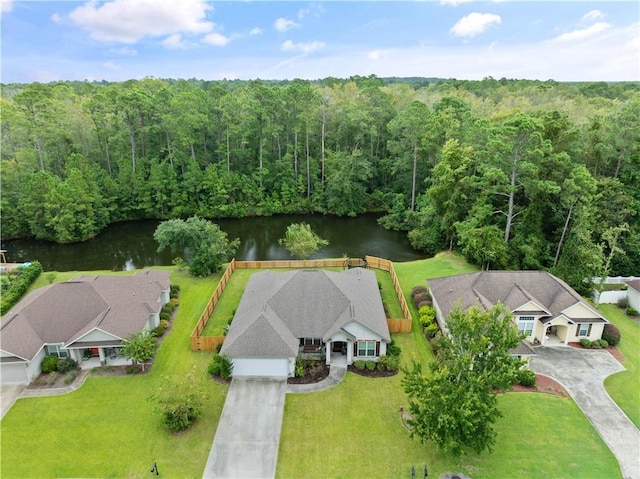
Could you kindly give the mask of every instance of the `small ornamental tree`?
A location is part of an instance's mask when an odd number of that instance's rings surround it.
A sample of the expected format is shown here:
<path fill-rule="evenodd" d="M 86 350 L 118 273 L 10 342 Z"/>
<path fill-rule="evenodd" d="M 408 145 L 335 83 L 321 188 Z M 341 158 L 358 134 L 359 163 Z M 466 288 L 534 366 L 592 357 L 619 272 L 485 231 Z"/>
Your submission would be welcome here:
<path fill-rule="evenodd" d="M 157 410 L 161 415 L 163 424 L 172 432 L 179 432 L 188 429 L 195 420 L 201 416 L 207 396 L 201 380 L 192 371 L 178 379 L 173 379 L 165 378 L 162 384 L 150 399 L 157 403 Z"/>
<path fill-rule="evenodd" d="M 609 323 L 610 324 L 605 324 L 604 329 L 602 335 L 602 339 L 607 341 L 608 345 L 612 346 L 616 346 L 619 342 L 621 338 L 620 330 L 613 324 Z"/>
<path fill-rule="evenodd" d="M 124 340 L 124 345 L 121 350 L 122 356 L 133 361 L 136 364 L 142 364 L 142 371 L 144 371 L 144 363 L 152 358 L 157 346 L 157 340 L 149 330 L 146 329 L 138 333 L 133 333 L 129 338 Z"/>
<path fill-rule="evenodd" d="M 512 314 L 503 305 L 499 304 L 485 312 L 474 307 L 464 312 L 457 308 L 450 314 L 447 323 L 449 334 L 441 338 L 437 361 L 430 363 L 430 371 L 425 374 L 420 363 L 414 362 L 412 368 L 404 370 L 403 386 L 409 398 L 410 411 L 413 419 L 409 421 L 413 428 L 411 435 L 419 437 L 423 441 L 430 440 L 443 451 L 459 456 L 468 449 L 478 453 L 491 448 L 495 441 L 496 434 L 493 425 L 501 414 L 497 406 L 496 391 L 510 388 L 517 378 L 517 374 L 522 362 L 510 356 L 509 351 L 520 343 L 520 334 L 512 319 Z"/>
<path fill-rule="evenodd" d="M 328 241 L 321 238 L 316 233 L 312 231 L 310 225 L 305 223 L 295 223 L 288 226 L 284 238 L 279 239 L 279 244 L 285 247 L 291 255 L 299 259 L 306 259 L 323 247 L 329 245 Z"/>

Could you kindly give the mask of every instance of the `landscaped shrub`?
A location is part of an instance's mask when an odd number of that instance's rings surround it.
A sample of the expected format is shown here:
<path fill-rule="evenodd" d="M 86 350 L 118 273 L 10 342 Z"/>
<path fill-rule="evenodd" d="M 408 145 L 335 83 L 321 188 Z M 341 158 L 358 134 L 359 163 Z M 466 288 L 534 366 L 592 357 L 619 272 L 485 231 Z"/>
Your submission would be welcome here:
<path fill-rule="evenodd" d="M 422 285 L 417 285 L 412 288 L 411 293 L 412 298 L 416 295 L 422 293 L 426 293 L 427 291 L 426 287 Z"/>
<path fill-rule="evenodd" d="M 371 371 L 375 370 L 376 366 L 376 362 L 372 361 L 365 361 L 366 365 L 366 369 Z"/>
<path fill-rule="evenodd" d="M 77 368 L 78 366 L 77 362 L 71 358 L 67 357 L 59 360 L 56 367 L 59 372 L 63 373 L 67 373 Z"/>
<path fill-rule="evenodd" d="M 595 341 L 592 341 L 589 347 L 591 349 L 601 349 L 601 346 L 598 340 L 593 340 Z"/>
<path fill-rule="evenodd" d="M 229 379 L 232 375 L 233 368 L 233 364 L 228 356 L 216 354 L 213 357 L 211 362 L 208 367 L 208 373 L 214 376 L 218 376 L 225 380 Z"/>
<path fill-rule="evenodd" d="M 179 285 L 175 284 L 171 284 L 170 287 L 170 298 L 177 298 L 179 295 L 180 289 Z"/>
<path fill-rule="evenodd" d="M 157 327 L 153 329 L 151 333 L 154 337 L 159 338 L 163 336 L 165 332 L 166 328 L 161 324 L 157 326 Z"/>
<path fill-rule="evenodd" d="M 377 366 L 379 370 L 384 371 L 395 371 L 399 370 L 400 360 L 399 356 L 386 355 L 380 357 Z"/>
<path fill-rule="evenodd" d="M 160 320 L 164 320 L 169 321 L 171 316 L 171 313 L 168 311 L 163 309 L 159 314 Z"/>
<path fill-rule="evenodd" d="M 583 348 L 589 349 L 591 345 L 591 341 L 589 339 L 583 338 L 581 340 L 580 338 L 580 343 Z"/>
<path fill-rule="evenodd" d="M 4 315 L 6 313 L 18 302 L 27 290 L 42 272 L 42 265 L 37 261 L 33 261 L 29 266 L 19 268 L 19 273 L 11 283 L 6 292 L 3 292 L 0 305 L 0 314 Z"/>
<path fill-rule="evenodd" d="M 390 343 L 388 344 L 387 349 L 387 356 L 400 356 L 401 352 L 401 348 L 397 345 L 393 339 L 392 339 Z"/>
<path fill-rule="evenodd" d="M 70 371 L 65 375 L 64 382 L 66 385 L 70 384 L 75 380 L 77 376 L 77 372 L 75 371 Z"/>
<path fill-rule="evenodd" d="M 422 292 L 424 293 L 419 293 L 413 296 L 412 300 L 415 307 L 418 308 L 419 303 L 426 302 L 428 298 L 428 297 L 426 292 Z"/>
<path fill-rule="evenodd" d="M 43 373 L 51 373 L 57 370 L 57 367 L 59 358 L 54 355 L 48 355 L 41 361 L 41 369 Z"/>
<path fill-rule="evenodd" d="M 157 393 L 150 398 L 158 403 L 157 410 L 161 413 L 162 421 L 169 430 L 175 432 L 179 432 L 188 429 L 193 422 L 202 414 L 207 396 L 206 392 L 201 381 L 197 379 L 194 373 L 190 373 L 178 380 L 170 380 L 162 383 L 157 392 Z"/>
<path fill-rule="evenodd" d="M 639 314 L 637 310 L 634 308 L 629 306 L 629 307 L 626 308 L 626 311 L 627 315 L 632 316 L 636 316 Z"/>
<path fill-rule="evenodd" d="M 360 370 L 364 370 L 366 367 L 366 361 L 362 360 L 357 360 L 353 362 L 353 365 L 356 369 Z"/>
<path fill-rule="evenodd" d="M 613 324 L 605 324 L 604 329 L 602 335 L 602 339 L 606 340 L 610 346 L 616 346 L 619 342 L 621 338 L 620 330 Z"/>
<path fill-rule="evenodd" d="M 168 329 L 170 324 L 169 321 L 165 320 L 161 320 L 160 322 L 160 326 L 162 326 L 166 329 Z"/>
<path fill-rule="evenodd" d="M 173 313 L 176 307 L 176 306 L 172 301 L 168 301 L 163 307 L 163 310 L 168 311 L 170 314 Z"/>
<path fill-rule="evenodd" d="M 443 337 L 441 332 L 438 332 L 435 337 L 428 341 L 431 347 L 431 349 L 437 357 L 442 347 L 442 345 Z"/>
<path fill-rule="evenodd" d="M 534 386 L 536 381 L 536 376 L 534 372 L 528 369 L 520 369 L 517 373 L 517 380 L 518 384 L 528 387 Z"/>
<path fill-rule="evenodd" d="M 174 308 L 174 309 L 178 307 L 179 303 L 179 299 L 177 298 L 171 298 L 168 304 L 172 304 Z"/>
<path fill-rule="evenodd" d="M 629 307 L 629 300 L 628 296 L 624 296 L 620 298 L 619 298 L 617 302 L 617 306 L 622 309 L 625 309 Z"/>
<path fill-rule="evenodd" d="M 295 367 L 294 372 L 295 377 L 302 377 L 304 374 L 304 366 L 301 358 L 300 357 L 296 357 Z"/>
<path fill-rule="evenodd" d="M 601 348 L 607 348 L 609 345 L 608 341 L 607 341 L 604 339 L 600 339 L 596 341 L 599 343 L 599 344 Z"/>

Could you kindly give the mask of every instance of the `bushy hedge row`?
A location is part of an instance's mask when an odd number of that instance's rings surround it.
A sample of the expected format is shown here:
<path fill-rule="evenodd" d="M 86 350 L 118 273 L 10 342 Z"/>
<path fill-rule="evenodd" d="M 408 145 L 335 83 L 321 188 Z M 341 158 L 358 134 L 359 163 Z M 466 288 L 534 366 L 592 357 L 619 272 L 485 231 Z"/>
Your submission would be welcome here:
<path fill-rule="evenodd" d="M 54 355 L 46 355 L 41 362 L 41 369 L 43 373 L 52 373 L 56 371 L 63 373 L 68 373 L 78 368 L 78 365 L 76 361 L 70 358 L 65 358 L 61 359 Z"/>
<path fill-rule="evenodd" d="M 598 349 L 607 348 L 609 345 L 608 341 L 604 339 L 594 340 L 592 341 L 588 339 L 584 338 L 580 340 L 580 343 L 584 349 Z"/>
<path fill-rule="evenodd" d="M 30 265 L 19 269 L 19 274 L 13 281 L 5 293 L 3 293 L 0 308 L 0 314 L 4 315 L 19 301 L 27 290 L 39 276 L 42 273 L 43 269 L 40 263 L 34 260 Z"/>

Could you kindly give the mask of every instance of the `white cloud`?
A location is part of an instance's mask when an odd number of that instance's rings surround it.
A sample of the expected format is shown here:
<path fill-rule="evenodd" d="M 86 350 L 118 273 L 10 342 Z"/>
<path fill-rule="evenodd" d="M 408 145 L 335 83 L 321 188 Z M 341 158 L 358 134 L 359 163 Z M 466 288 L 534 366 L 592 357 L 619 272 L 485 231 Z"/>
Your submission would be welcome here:
<path fill-rule="evenodd" d="M 250 35 L 255 36 L 259 35 L 263 33 L 263 30 L 257 27 L 256 27 L 252 29 L 251 30 L 249 33 Z"/>
<path fill-rule="evenodd" d="M 463 17 L 449 30 L 455 35 L 461 37 L 472 37 L 481 33 L 482 33 L 493 24 L 500 24 L 502 20 L 500 16 L 493 14 L 485 14 L 474 12 Z"/>
<path fill-rule="evenodd" d="M 172 35 L 171 35 L 161 42 L 164 47 L 168 49 L 172 50 L 187 49 L 191 44 L 182 38 L 181 34 L 177 33 Z"/>
<path fill-rule="evenodd" d="M 53 22 L 58 24 L 63 23 L 64 19 L 60 14 L 56 13 L 53 13 L 50 18 Z"/>
<path fill-rule="evenodd" d="M 113 49 L 109 50 L 110 53 L 116 55 L 124 56 L 128 56 L 132 57 L 137 55 L 138 54 L 137 50 L 131 48 L 126 46 L 117 49 Z"/>
<path fill-rule="evenodd" d="M 114 0 L 116 1 L 100 4 L 92 1 L 76 8 L 68 15 L 69 20 L 89 31 L 91 37 L 99 41 L 108 42 L 134 43 L 146 36 L 160 36 L 181 33 L 199 34 L 210 32 L 215 24 L 206 20 L 206 14 L 212 7 L 203 0 L 182 0 L 178 3 L 172 0 Z"/>
<path fill-rule="evenodd" d="M 224 46 L 228 44 L 232 39 L 216 32 L 208 34 L 201 40 L 203 44 L 204 43 L 216 46 Z"/>
<path fill-rule="evenodd" d="M 367 58 L 371 60 L 379 60 L 384 59 L 388 57 L 388 51 L 386 50 L 373 50 L 367 53 Z"/>
<path fill-rule="evenodd" d="M 440 4 L 443 5 L 447 5 L 456 6 L 465 3 L 469 3 L 473 1 L 474 0 L 440 0 Z"/>
<path fill-rule="evenodd" d="M 573 41 L 582 40 L 592 37 L 601 33 L 608 29 L 611 25 L 607 23 L 603 22 L 598 22 L 586 28 L 576 30 L 562 34 L 555 38 L 554 40 L 558 42 L 569 42 Z"/>
<path fill-rule="evenodd" d="M 298 51 L 302 53 L 307 54 L 319 49 L 321 49 L 325 46 L 324 42 L 317 41 L 302 43 L 295 43 L 290 40 L 286 40 L 282 45 L 282 50 L 287 51 L 292 51 L 290 50 Z"/>
<path fill-rule="evenodd" d="M 605 15 L 602 11 L 598 10 L 592 10 L 588 12 L 582 17 L 583 22 L 584 21 L 592 21 L 606 17 L 605 16 Z"/>
<path fill-rule="evenodd" d="M 285 32 L 293 28 L 296 28 L 301 26 L 301 25 L 291 20 L 281 17 L 282 18 L 278 18 L 274 23 L 274 26 L 276 30 L 281 32 Z"/>
<path fill-rule="evenodd" d="M 0 12 L 3 13 L 8 13 L 12 11 L 13 9 L 13 4 L 12 0 L 0 0 Z"/>
<path fill-rule="evenodd" d="M 325 9 L 321 4 L 311 4 L 309 7 L 299 10 L 297 16 L 298 19 L 302 19 L 307 16 L 311 15 L 315 17 L 318 17 L 327 11 Z"/>

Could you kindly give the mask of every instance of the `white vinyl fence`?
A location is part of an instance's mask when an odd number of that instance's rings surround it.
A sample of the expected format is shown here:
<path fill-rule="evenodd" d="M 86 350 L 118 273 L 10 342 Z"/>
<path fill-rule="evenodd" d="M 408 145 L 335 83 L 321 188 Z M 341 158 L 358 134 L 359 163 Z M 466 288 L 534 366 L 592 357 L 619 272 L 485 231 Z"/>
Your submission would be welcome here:
<path fill-rule="evenodd" d="M 597 289 L 602 278 L 597 277 L 593 277 L 592 280 L 595 288 L 592 295 L 593 299 L 596 304 L 615 304 L 622 298 L 627 297 L 627 290 L 603 291 L 598 302 L 598 293 Z M 624 284 L 630 281 L 633 281 L 640 278 L 635 276 L 627 277 L 618 276 L 616 277 L 608 277 L 610 276 L 604 278 L 604 284 Z"/>

